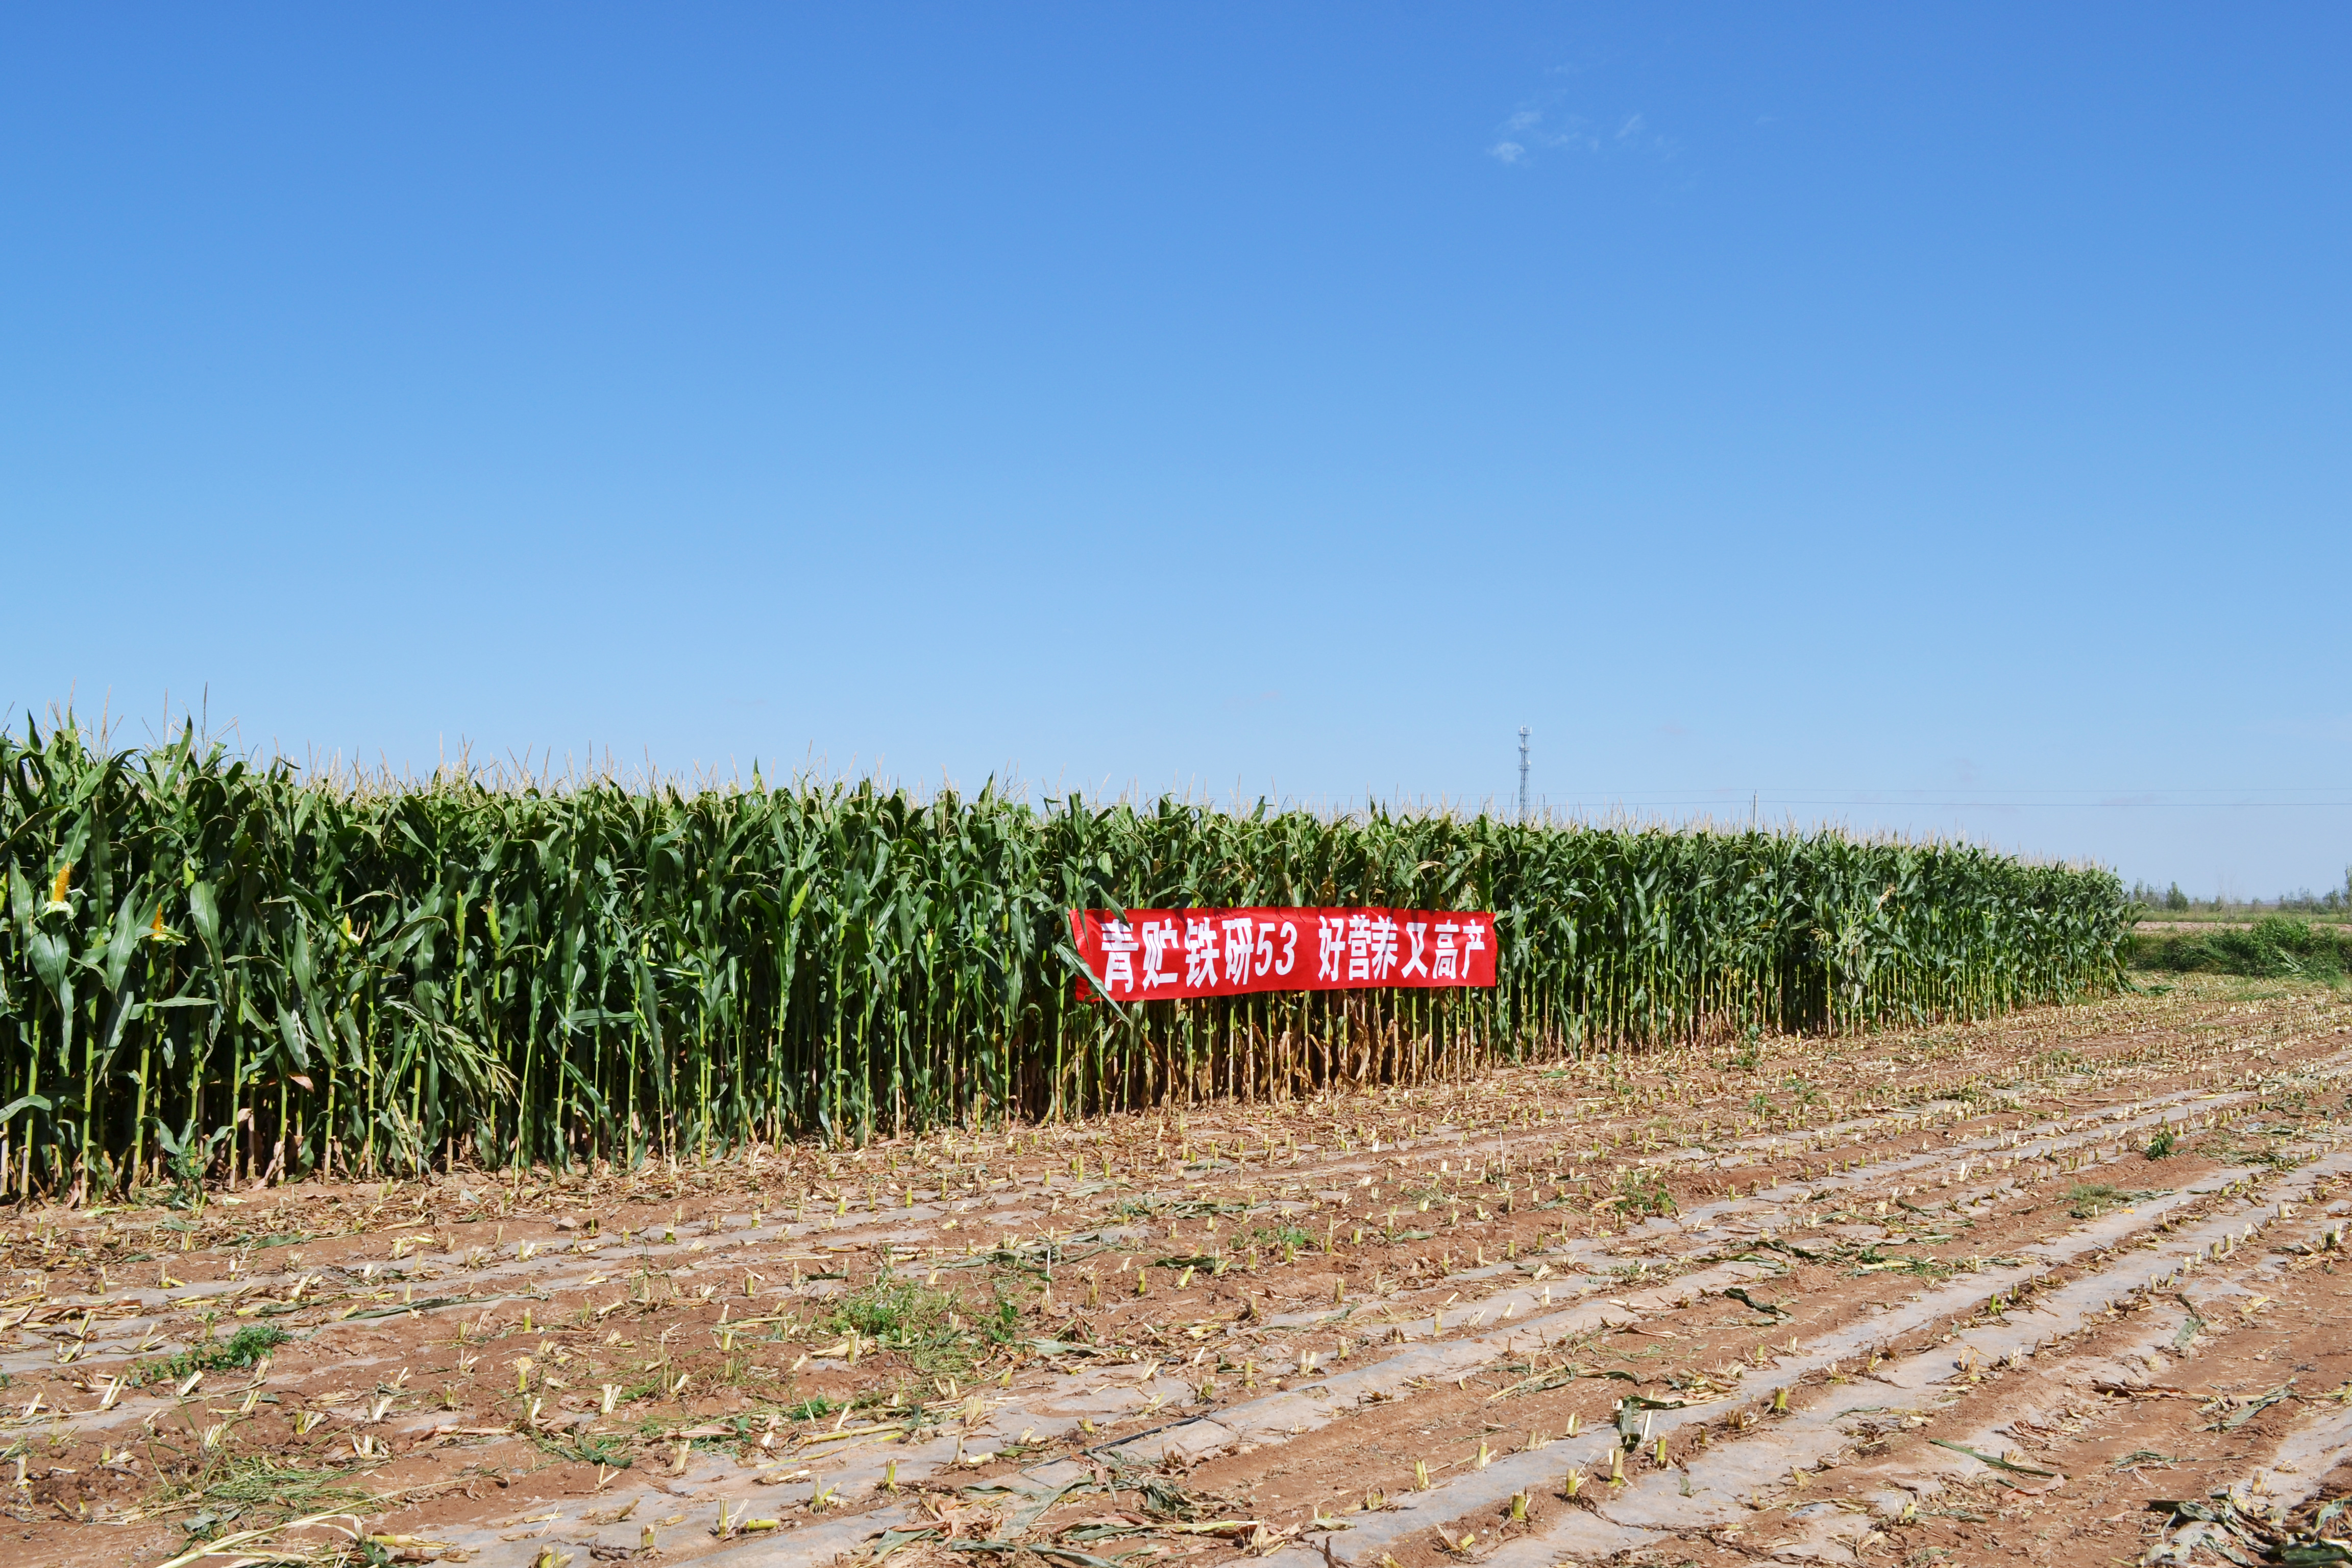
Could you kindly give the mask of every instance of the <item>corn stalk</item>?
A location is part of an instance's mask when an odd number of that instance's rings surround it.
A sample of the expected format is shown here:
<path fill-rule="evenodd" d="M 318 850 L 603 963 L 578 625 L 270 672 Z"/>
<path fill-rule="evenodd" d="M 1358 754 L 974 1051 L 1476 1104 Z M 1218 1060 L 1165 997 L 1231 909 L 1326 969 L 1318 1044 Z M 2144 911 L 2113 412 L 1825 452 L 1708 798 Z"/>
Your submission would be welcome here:
<path fill-rule="evenodd" d="M 495 1165 L 708 1159 L 758 1140 L 865 1138 L 910 1128 L 1454 1076 L 1486 1065 L 1767 1030 L 1849 1031 L 2063 1001 L 2115 986 L 2128 916 L 2119 883 L 2106 870 L 2028 863 L 1967 846 L 1810 833 L 1557 826 L 1446 814 L 1220 812 L 1177 799 L 1108 803 L 888 791 L 868 783 L 629 787 L 597 778 L 554 788 L 449 773 L 421 783 L 320 779 L 235 755 L 188 729 L 165 744 L 117 752 L 70 723 L 0 740 L 0 1183 L 15 1193 L 112 1190 L 130 1181 L 408 1173 L 460 1157 Z M 1115 1007 L 1076 1001 L 1065 911 L 1073 908 L 1360 904 L 1496 910 L 1499 984 L 1490 991 L 1321 993 Z"/>

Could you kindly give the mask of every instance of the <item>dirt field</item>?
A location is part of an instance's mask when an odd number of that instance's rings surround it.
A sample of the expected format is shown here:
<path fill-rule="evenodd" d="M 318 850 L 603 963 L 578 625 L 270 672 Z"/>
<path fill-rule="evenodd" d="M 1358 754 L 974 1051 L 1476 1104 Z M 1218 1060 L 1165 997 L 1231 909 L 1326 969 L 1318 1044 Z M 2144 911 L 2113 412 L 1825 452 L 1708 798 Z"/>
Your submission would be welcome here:
<path fill-rule="evenodd" d="M 8 1491 L 0 1563 L 109 1565 L 286 1561 L 830 1564 L 836 1559 L 1062 1568 L 1266 1558 L 1284 1568 L 1790 1559 L 1920 1563 L 2252 1561 L 2293 1532 L 2340 1533 L 2324 1502 L 2352 1489 L 2352 1268 L 2345 1248 L 2352 999 L 2319 987 L 2194 979 L 2163 994 L 1976 1026 L 1507 1070 L 1475 1082 L 1271 1109 L 1210 1107 L 1070 1127 L 934 1136 L 853 1151 L 782 1150 L 669 1172 L 218 1194 L 202 1206 L 14 1215 L 0 1256 L 0 1488 Z"/>

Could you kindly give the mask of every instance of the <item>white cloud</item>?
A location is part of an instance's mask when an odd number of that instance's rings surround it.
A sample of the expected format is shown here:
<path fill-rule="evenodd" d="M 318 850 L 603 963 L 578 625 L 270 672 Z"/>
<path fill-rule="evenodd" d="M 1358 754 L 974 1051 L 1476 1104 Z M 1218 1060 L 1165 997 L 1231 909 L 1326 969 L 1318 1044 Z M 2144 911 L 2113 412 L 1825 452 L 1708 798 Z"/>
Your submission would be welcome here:
<path fill-rule="evenodd" d="M 1653 131 L 1643 111 L 1622 111 L 1597 121 L 1568 110 L 1569 89 L 1550 89 L 1507 115 L 1497 128 L 1498 138 L 1485 152 L 1505 164 L 1534 163 L 1546 153 L 1642 155 L 1665 161 L 1674 159 L 1681 149 L 1672 138 Z"/>
<path fill-rule="evenodd" d="M 1545 109 L 1520 109 L 1507 117 L 1501 126 L 1503 137 L 1486 150 L 1488 154 L 1507 164 L 1531 161 L 1538 151 L 1594 153 L 1602 150 L 1603 139 L 1591 122 L 1580 115 L 1567 115 L 1547 125 Z M 1622 137 L 1640 129 L 1640 116 L 1635 115 L 1629 130 L 1617 133 Z"/>

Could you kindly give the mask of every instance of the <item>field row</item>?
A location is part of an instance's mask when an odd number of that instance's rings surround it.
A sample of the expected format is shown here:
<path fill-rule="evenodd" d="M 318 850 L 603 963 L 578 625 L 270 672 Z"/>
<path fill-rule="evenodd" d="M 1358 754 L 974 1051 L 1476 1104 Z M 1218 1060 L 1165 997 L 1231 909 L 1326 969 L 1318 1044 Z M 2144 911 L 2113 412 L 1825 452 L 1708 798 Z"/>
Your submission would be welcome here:
<path fill-rule="evenodd" d="M 2126 1556 L 2230 1526 L 2244 1543 L 2303 1524 L 2337 1450 L 2352 1366 L 2324 1325 L 2339 1310 L 2352 1015 L 2329 992 L 2194 983 L 2170 994 L 1879 1037 L 1745 1042 L 1497 1073 L 1452 1085 L 901 1141 L 848 1152 L 790 1146 L 708 1167 L 556 1182 L 467 1175 L 420 1186 L 273 1189 L 189 1212 L 47 1213 L 7 1237 L 9 1433 L 26 1476 L 11 1508 L 44 1561 L 161 1563 L 199 1536 L 331 1555 L 354 1519 L 411 1557 L 525 1564 L 542 1554 L 823 1565 L 844 1552 L 963 1563 L 1020 1555 L 1078 1568 L 1130 1555 L 1318 1564 L 1549 1563 L 1648 1552 L 1690 1561 L 1938 1550 L 1975 1562 L 2075 1536 Z M 2195 1504 L 2178 1518 L 2141 1507 L 2157 1495 Z M 2198 1500 L 2235 1485 L 2242 1510 Z"/>

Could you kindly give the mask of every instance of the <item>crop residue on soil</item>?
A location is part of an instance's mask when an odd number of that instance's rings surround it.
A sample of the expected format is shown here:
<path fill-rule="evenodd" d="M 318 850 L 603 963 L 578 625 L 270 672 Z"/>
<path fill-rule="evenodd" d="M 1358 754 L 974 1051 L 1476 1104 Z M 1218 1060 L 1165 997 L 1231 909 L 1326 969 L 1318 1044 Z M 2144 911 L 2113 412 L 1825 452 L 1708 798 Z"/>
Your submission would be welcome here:
<path fill-rule="evenodd" d="M 201 1206 L 20 1212 L 0 1239 L 1 1561 L 82 1564 L 433 1560 L 547 1568 L 563 1562 L 1102 1565 L 1270 1558 L 1290 1568 L 1623 1561 L 2203 1562 L 2334 1535 L 2352 1417 L 2347 1117 L 2352 1005 L 2322 986 L 2195 979 L 2166 994 L 1876 1037 L 1725 1042 L 1273 1107 L 1210 1105 L 1061 1126 L 949 1132 L 851 1150 L 767 1149 L 681 1168 L 215 1194 Z"/>

